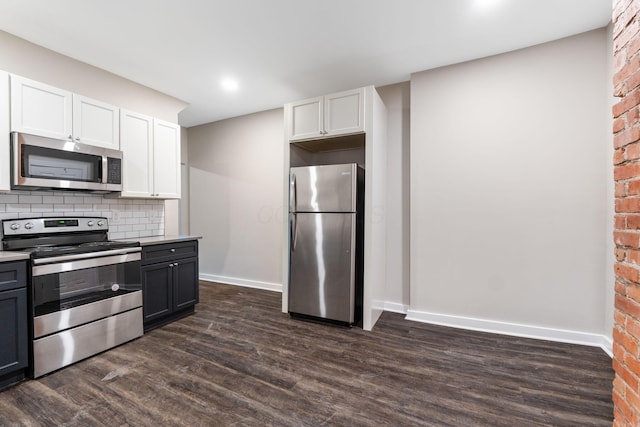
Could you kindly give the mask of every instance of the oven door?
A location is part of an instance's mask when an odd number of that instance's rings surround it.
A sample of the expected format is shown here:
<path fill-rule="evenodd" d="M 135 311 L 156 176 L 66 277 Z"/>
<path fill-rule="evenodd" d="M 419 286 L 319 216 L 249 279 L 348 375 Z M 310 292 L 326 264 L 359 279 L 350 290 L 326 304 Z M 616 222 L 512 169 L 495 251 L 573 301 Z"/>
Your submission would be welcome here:
<path fill-rule="evenodd" d="M 140 269 L 140 247 L 117 250 L 37 259 L 33 260 L 32 275 L 32 294 L 34 317 L 38 317 L 52 313 L 66 310 L 103 300 L 125 295 L 141 290 Z"/>

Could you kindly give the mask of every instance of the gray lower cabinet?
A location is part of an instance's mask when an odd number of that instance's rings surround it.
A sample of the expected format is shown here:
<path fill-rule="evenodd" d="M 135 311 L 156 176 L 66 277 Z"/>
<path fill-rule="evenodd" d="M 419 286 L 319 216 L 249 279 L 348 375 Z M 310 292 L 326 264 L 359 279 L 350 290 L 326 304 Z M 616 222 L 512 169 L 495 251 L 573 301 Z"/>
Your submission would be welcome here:
<path fill-rule="evenodd" d="M 198 273 L 198 244 L 197 240 L 183 242 L 142 246 L 141 277 L 143 296 L 144 327 L 146 331 L 193 313 L 195 305 L 199 302 Z"/>
<path fill-rule="evenodd" d="M 28 327 L 27 302 L 26 261 L 0 263 L 0 390 L 5 388 L 25 378 L 25 370 L 28 366 Z"/>

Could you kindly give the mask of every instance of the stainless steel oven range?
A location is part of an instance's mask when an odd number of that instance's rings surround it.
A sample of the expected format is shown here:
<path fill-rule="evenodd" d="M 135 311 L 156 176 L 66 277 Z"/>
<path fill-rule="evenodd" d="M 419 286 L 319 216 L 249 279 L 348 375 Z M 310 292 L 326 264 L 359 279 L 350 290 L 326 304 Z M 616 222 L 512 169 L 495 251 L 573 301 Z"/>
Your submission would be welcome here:
<path fill-rule="evenodd" d="M 140 275 L 141 249 L 137 243 L 108 241 L 108 219 L 96 217 L 56 217 L 2 220 L 2 246 L 4 250 L 29 251 L 31 267 L 29 295 L 31 315 L 30 338 L 31 377 L 36 378 L 63 367 L 143 335 L 142 297 Z"/>

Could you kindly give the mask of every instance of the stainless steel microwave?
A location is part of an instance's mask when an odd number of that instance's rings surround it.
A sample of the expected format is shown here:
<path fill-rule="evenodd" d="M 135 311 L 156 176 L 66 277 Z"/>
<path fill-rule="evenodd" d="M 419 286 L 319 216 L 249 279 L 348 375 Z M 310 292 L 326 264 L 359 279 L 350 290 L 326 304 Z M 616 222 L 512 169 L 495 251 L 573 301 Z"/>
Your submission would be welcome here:
<path fill-rule="evenodd" d="M 96 192 L 115 192 L 122 191 L 122 151 L 110 149 L 75 142 L 55 139 L 22 133 L 12 132 L 11 137 L 12 165 L 12 188 L 33 190 L 38 188 L 55 189 L 82 190 Z"/>

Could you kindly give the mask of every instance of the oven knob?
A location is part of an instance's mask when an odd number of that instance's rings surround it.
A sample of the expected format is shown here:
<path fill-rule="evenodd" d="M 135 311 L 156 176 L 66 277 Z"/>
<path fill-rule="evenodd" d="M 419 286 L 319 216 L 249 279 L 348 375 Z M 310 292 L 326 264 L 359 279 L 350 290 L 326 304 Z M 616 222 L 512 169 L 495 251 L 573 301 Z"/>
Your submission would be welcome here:
<path fill-rule="evenodd" d="M 94 222 L 91 220 L 90 219 L 87 223 L 87 227 L 88 226 L 90 227 L 94 225 Z"/>
<path fill-rule="evenodd" d="M 33 228 L 33 224 L 29 222 L 28 222 L 24 225 L 25 229 L 31 229 Z"/>
<path fill-rule="evenodd" d="M 102 220 L 99 220 L 97 223 L 98 226 L 102 226 L 106 223 Z"/>
<path fill-rule="evenodd" d="M 11 224 L 10 228 L 12 229 L 10 230 L 16 230 L 20 228 L 20 224 L 16 223 L 12 223 L 14 224 Z"/>

